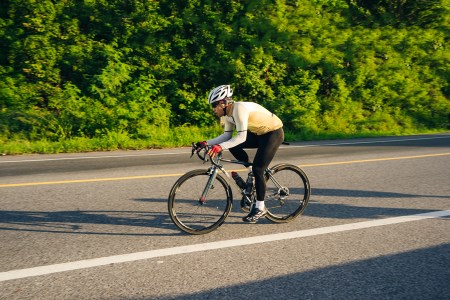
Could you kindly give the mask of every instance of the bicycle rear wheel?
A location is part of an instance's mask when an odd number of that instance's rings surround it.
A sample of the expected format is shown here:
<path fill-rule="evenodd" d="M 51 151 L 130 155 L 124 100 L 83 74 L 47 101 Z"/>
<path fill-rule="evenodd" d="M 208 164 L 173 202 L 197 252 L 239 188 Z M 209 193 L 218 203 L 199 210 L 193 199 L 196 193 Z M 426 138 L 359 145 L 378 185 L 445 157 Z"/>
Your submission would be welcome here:
<path fill-rule="evenodd" d="M 205 200 L 201 201 L 201 195 L 210 177 L 207 170 L 193 170 L 179 178 L 170 191 L 168 202 L 168 209 L 170 217 L 176 226 L 183 231 L 192 234 L 206 234 L 216 229 L 223 224 L 231 209 L 232 205 L 232 192 L 230 186 L 223 177 L 218 173 L 209 191 Z"/>
<path fill-rule="evenodd" d="M 272 178 L 266 174 L 266 195 L 265 204 L 268 210 L 266 218 L 274 222 L 281 223 L 285 223 L 290 221 L 302 214 L 308 203 L 311 191 L 308 178 L 302 169 L 296 166 L 289 164 L 280 164 L 271 168 Z"/>

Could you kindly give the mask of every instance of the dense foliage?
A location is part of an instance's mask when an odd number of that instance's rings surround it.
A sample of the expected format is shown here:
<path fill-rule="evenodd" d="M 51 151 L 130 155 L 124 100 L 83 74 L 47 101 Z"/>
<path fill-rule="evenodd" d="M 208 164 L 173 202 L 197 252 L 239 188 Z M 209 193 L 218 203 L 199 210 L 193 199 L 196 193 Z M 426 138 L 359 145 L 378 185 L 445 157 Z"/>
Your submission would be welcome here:
<path fill-rule="evenodd" d="M 449 84 L 450 61 L 449 36 L 449 0 L 250 0 L 246 1 L 176 0 L 3 0 L 0 9 L 0 139 L 59 140 L 77 137 L 91 138 L 119 132 L 135 139 L 146 139 L 166 128 L 185 125 L 209 126 L 215 121 L 205 100 L 209 89 L 220 84 L 232 84 L 235 90 L 235 100 L 255 101 L 276 112 L 290 130 L 309 132 L 402 132 L 417 128 L 448 128 L 450 115 Z"/>

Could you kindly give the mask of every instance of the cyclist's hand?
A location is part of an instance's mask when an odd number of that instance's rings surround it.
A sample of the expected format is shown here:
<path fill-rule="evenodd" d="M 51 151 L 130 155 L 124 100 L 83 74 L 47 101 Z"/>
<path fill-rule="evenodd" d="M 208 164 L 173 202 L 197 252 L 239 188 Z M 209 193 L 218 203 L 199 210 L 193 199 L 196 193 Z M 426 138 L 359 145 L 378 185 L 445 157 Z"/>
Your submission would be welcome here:
<path fill-rule="evenodd" d="M 208 146 L 207 142 L 206 141 L 202 141 L 200 142 L 196 142 L 198 143 L 194 144 L 194 148 L 197 153 L 203 149 L 204 148 Z"/>
<path fill-rule="evenodd" d="M 211 158 L 213 158 L 222 152 L 222 148 L 221 146 L 216 144 L 217 145 L 213 145 L 209 150 L 207 154 L 210 155 Z"/>

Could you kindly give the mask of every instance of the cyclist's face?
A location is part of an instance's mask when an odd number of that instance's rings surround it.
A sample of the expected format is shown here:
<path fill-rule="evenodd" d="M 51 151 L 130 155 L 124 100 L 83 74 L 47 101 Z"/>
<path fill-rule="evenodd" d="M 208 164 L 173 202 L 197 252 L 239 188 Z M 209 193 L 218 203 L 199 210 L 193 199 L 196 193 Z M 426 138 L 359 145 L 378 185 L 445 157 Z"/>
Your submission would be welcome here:
<path fill-rule="evenodd" d="M 212 107 L 213 111 L 218 117 L 222 117 L 224 114 L 224 110 L 222 109 L 226 106 L 225 105 L 224 103 L 220 103 L 215 106 L 213 105 Z"/>

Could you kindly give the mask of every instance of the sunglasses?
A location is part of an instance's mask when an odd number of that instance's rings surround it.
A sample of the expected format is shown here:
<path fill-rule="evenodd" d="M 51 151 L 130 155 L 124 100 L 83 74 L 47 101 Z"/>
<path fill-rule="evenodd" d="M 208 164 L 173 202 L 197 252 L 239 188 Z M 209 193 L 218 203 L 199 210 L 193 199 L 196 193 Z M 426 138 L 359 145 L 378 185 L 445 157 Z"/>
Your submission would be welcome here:
<path fill-rule="evenodd" d="M 221 102 L 222 104 L 222 101 L 218 101 L 211 104 L 211 105 L 214 110 Z"/>

